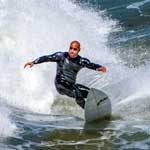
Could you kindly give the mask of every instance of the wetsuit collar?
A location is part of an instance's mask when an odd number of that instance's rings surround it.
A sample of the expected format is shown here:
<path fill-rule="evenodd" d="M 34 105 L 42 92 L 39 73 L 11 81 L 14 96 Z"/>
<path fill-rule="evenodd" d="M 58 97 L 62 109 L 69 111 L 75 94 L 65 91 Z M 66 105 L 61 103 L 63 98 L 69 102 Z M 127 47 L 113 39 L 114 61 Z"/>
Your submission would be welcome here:
<path fill-rule="evenodd" d="M 77 57 L 73 58 L 70 57 L 67 51 L 67 58 L 70 60 L 76 60 L 81 56 L 78 55 Z"/>

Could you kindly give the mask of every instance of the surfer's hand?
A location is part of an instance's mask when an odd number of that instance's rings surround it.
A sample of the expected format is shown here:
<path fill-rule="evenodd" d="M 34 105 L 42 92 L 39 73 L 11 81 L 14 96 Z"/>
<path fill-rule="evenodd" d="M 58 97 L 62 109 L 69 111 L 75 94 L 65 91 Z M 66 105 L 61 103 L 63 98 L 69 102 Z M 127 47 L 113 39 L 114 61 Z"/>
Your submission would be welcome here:
<path fill-rule="evenodd" d="M 25 69 L 28 65 L 30 68 L 35 64 L 32 63 L 34 62 L 27 62 L 24 66 Z"/>
<path fill-rule="evenodd" d="M 102 66 L 103 67 L 98 68 L 98 71 L 100 71 L 104 73 L 107 71 L 106 67 Z"/>

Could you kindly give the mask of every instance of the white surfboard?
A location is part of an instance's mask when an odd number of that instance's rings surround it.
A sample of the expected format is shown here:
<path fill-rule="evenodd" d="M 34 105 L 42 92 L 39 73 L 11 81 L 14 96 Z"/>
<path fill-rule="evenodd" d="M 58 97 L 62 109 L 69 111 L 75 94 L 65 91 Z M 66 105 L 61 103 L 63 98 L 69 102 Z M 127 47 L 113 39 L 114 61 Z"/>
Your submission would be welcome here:
<path fill-rule="evenodd" d="M 111 102 L 108 96 L 103 92 L 99 90 L 92 88 L 91 88 L 88 94 L 86 103 L 85 104 L 85 120 L 86 122 L 90 122 L 103 119 L 106 117 L 110 117 L 111 115 Z"/>

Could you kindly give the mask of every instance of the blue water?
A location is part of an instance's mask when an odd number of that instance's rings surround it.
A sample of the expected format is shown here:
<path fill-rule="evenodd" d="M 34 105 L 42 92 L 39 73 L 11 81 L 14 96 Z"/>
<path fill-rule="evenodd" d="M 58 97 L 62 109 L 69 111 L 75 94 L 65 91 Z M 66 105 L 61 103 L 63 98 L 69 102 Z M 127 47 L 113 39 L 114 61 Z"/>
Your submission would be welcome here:
<path fill-rule="evenodd" d="M 149 91 L 150 87 L 150 62 L 150 53 L 149 49 L 150 37 L 150 0 L 132 0 L 128 1 L 110 0 L 60 0 L 56 1 L 50 0 L 32 0 L 28 1 L 24 0 L 0 0 L 0 7 L 0 83 L 0 149 L 5 150 L 14 150 L 19 149 L 32 150 L 43 150 L 47 149 L 56 150 L 100 150 L 117 150 L 150 150 L 150 95 Z M 32 68 L 23 69 L 24 63 L 46 54 L 52 53 L 58 50 L 67 51 L 70 41 L 75 39 L 81 41 L 81 55 L 86 57 L 97 63 L 104 65 L 108 68 L 108 72 L 104 74 L 86 69 L 80 72 L 77 81 L 87 86 L 97 88 L 107 93 L 111 100 L 112 106 L 112 116 L 111 120 L 105 120 L 100 122 L 87 124 L 84 120 L 84 111 L 76 105 L 74 99 L 59 95 L 57 93 L 54 86 L 54 81 L 56 65 L 52 63 L 38 65 Z"/>
<path fill-rule="evenodd" d="M 150 2 L 149 0 L 145 0 L 141 1 L 141 0 L 120 1 L 115 1 L 115 2 L 110 0 L 102 1 L 94 1 L 90 0 L 84 1 L 86 0 L 81 0 L 82 4 L 82 5 L 92 7 L 98 11 L 99 10 L 103 10 L 105 11 L 107 16 L 108 16 L 112 19 L 117 21 L 117 25 L 118 29 L 120 26 L 121 30 L 116 32 L 116 28 L 112 30 L 111 36 L 109 38 L 110 42 L 109 44 L 119 50 L 120 51 L 117 50 L 117 54 L 122 53 L 118 56 L 120 57 L 130 66 L 140 65 L 149 61 L 149 56 L 150 58 L 149 51 L 147 51 L 147 50 L 149 46 L 150 32 L 150 26 L 149 28 L 150 22 L 150 9 L 149 4 L 150 6 Z M 130 58 L 132 57 L 130 56 L 135 55 L 134 58 Z M 145 55 L 141 57 L 141 53 Z M 136 55 L 135 54 L 136 52 L 138 54 Z M 125 56 L 129 55 L 128 57 Z M 130 60 L 132 59 L 132 62 Z M 129 60 L 130 62 L 128 63 Z"/>

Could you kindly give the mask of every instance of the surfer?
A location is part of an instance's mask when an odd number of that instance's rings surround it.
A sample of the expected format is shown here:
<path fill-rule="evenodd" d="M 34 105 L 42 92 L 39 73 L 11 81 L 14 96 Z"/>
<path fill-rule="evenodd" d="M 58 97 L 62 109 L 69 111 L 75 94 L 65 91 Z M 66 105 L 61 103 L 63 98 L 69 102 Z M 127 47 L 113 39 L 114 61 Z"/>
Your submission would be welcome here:
<path fill-rule="evenodd" d="M 76 81 L 77 74 L 80 70 L 81 69 L 85 67 L 91 69 L 103 72 L 106 72 L 106 67 L 91 62 L 86 58 L 84 58 L 79 55 L 78 55 L 80 51 L 80 43 L 77 41 L 72 41 L 70 44 L 70 46 L 68 52 L 57 52 L 53 54 L 40 57 L 34 60 L 35 61 L 27 62 L 24 66 L 24 68 L 28 66 L 31 68 L 32 67 L 36 64 L 39 64 L 45 62 L 56 62 L 57 64 L 57 71 L 55 81 L 55 86 L 57 90 L 60 94 L 75 98 L 78 105 L 84 109 L 85 104 L 85 100 L 87 97 L 89 90 L 89 88 L 80 84 L 77 84 Z"/>

